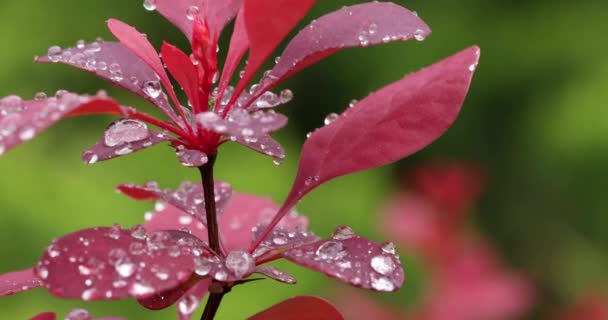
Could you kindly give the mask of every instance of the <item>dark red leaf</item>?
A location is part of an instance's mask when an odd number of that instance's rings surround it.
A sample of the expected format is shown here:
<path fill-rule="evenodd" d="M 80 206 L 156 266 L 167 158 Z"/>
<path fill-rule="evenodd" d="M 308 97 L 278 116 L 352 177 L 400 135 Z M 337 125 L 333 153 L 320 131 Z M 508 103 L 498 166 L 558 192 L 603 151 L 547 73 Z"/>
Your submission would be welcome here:
<path fill-rule="evenodd" d="M 166 132 L 160 132 L 149 129 L 145 123 L 138 120 L 130 119 L 121 119 L 114 122 L 107 127 L 104 134 L 104 138 L 97 142 L 95 145 L 83 152 L 82 157 L 85 164 L 93 164 L 99 161 L 103 161 L 122 156 L 151 147 L 160 143 L 173 140 Z"/>
<path fill-rule="evenodd" d="M 404 283 L 404 274 L 399 258 L 395 253 L 395 249 L 392 243 L 379 244 L 358 236 L 348 227 L 339 227 L 330 240 L 323 240 L 288 250 L 283 253 L 285 258 L 295 263 L 316 271 L 323 273 L 333 278 L 357 287 L 384 292 L 390 292 L 398 290 Z"/>
<path fill-rule="evenodd" d="M 145 99 L 156 106 L 172 120 L 178 122 L 175 114 L 162 91 L 161 85 L 155 71 L 145 62 L 133 53 L 121 43 L 108 41 L 96 41 L 89 44 L 80 44 L 76 47 L 68 48 L 63 50 L 58 47 L 52 47 L 47 55 L 34 59 L 38 62 L 48 63 L 53 62 L 65 64 L 93 73 L 117 86 L 127 90 Z"/>
<path fill-rule="evenodd" d="M 29 319 L 32 320 L 56 320 L 56 314 L 53 312 L 43 312 L 45 313 L 41 313 Z"/>
<path fill-rule="evenodd" d="M 249 44 L 246 31 L 243 10 L 241 9 L 236 19 L 234 30 L 230 42 L 228 52 L 225 63 L 223 67 L 219 88 L 220 95 L 222 96 L 229 83 L 231 78 L 248 48 Z M 222 101 L 222 99 L 218 99 L 218 103 Z"/>
<path fill-rule="evenodd" d="M 162 46 L 161 51 L 162 56 L 167 68 L 183 89 L 193 106 L 193 110 L 207 110 L 208 106 L 206 105 L 201 105 L 198 88 L 199 83 L 198 72 L 188 55 L 186 54 L 178 48 L 165 42 Z"/>
<path fill-rule="evenodd" d="M 264 275 L 274 280 L 285 283 L 290 284 L 295 284 L 297 281 L 293 276 L 280 269 L 273 266 L 268 266 L 260 266 L 256 267 L 254 274 L 255 273 Z"/>
<path fill-rule="evenodd" d="M 216 28 L 218 34 L 220 34 L 224 27 L 234 18 L 241 7 L 243 0 L 156 0 L 156 10 L 160 13 L 176 26 L 186 35 L 189 40 L 192 38 L 193 22 L 197 16 L 208 19 L 211 27 Z"/>
<path fill-rule="evenodd" d="M 119 114 L 127 111 L 110 99 L 102 91 L 95 96 L 81 95 L 66 92 L 62 92 L 56 96 L 41 99 L 29 100 L 26 101 L 17 96 L 9 96 L 0 100 L 0 155 L 19 144 L 27 142 L 46 129 L 66 116 L 75 115 L 93 114 L 98 112 L 102 114 Z"/>
<path fill-rule="evenodd" d="M 290 208 L 306 194 L 321 184 L 336 177 L 388 164 L 406 157 L 422 149 L 434 141 L 448 129 L 457 117 L 469 87 L 471 79 L 479 58 L 479 47 L 470 47 L 429 67 L 408 76 L 370 95 L 347 110 L 330 124 L 314 131 L 304 144 L 301 155 L 297 177 L 283 207 Z"/>
<path fill-rule="evenodd" d="M 157 182 L 149 182 L 143 185 L 131 184 L 118 185 L 117 189 L 126 195 L 138 200 L 153 200 L 160 199 L 172 205 L 193 216 L 203 223 L 206 223 L 205 205 L 202 184 L 185 181 L 174 191 L 169 189 L 161 190 Z M 232 190 L 229 184 L 225 182 L 216 181 L 215 186 L 215 193 L 216 207 L 220 215 L 230 201 L 232 194 Z M 154 193 L 157 198 L 152 198 Z"/>
<path fill-rule="evenodd" d="M 38 277 L 36 277 L 32 269 L 27 269 L 25 270 L 17 271 L 4 274 L 0 275 L 0 297 L 14 294 L 33 289 L 38 287 L 42 285 L 42 283 Z"/>
<path fill-rule="evenodd" d="M 248 318 L 248 320 L 333 320 L 344 320 L 343 316 L 340 313 L 332 304 L 321 298 L 310 296 L 296 296 L 273 306 L 268 309 Z"/>
<path fill-rule="evenodd" d="M 303 18 L 315 2 L 314 0 L 275 0 L 271 1 L 263 0 L 249 0 L 244 2 L 244 15 L 250 49 L 248 63 L 243 77 L 239 82 L 235 91 L 236 95 L 239 95 L 254 76 L 264 62 L 279 44 L 299 21 Z"/>
<path fill-rule="evenodd" d="M 119 299 L 127 297 L 144 298 L 172 289 L 189 280 L 195 268 L 194 263 L 195 251 L 200 250 L 194 242 L 182 241 L 190 235 L 184 232 L 182 240 L 177 238 L 177 231 L 171 233 L 159 231 L 147 235 L 143 226 L 137 226 L 131 230 L 124 230 L 117 226 L 81 230 L 58 239 L 51 244 L 37 264 L 36 273 L 50 292 L 59 297 L 80 299 L 84 300 Z"/>
<path fill-rule="evenodd" d="M 281 56 L 280 60 L 271 72 L 271 83 L 265 84 L 266 90 L 270 87 L 310 65 L 344 48 L 370 46 L 400 40 L 423 39 L 430 34 L 430 28 L 414 13 L 402 7 L 390 2 L 370 2 L 346 7 L 319 18 L 303 29 L 298 34 L 289 44 Z"/>

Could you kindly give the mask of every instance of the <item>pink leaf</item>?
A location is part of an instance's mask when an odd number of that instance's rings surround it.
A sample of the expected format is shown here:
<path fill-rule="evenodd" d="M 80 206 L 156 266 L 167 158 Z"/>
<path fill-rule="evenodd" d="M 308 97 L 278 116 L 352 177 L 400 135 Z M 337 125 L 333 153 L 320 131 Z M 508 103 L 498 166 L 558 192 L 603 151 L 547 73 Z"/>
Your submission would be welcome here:
<path fill-rule="evenodd" d="M 406 157 L 422 149 L 438 138 L 449 128 L 456 118 L 464 101 L 475 68 L 478 62 L 479 52 L 478 47 L 470 47 L 429 67 L 408 76 L 370 95 L 340 115 L 338 119 L 326 126 L 314 131 L 304 144 L 299 165 L 298 173 L 284 207 L 289 208 L 306 194 L 321 184 L 336 177 L 388 164 Z"/>
<path fill-rule="evenodd" d="M 17 271 L 4 274 L 0 275 L 0 297 L 14 294 L 33 289 L 38 287 L 42 285 L 42 283 L 38 277 L 36 277 L 32 269 L 27 269 L 25 270 Z"/>
<path fill-rule="evenodd" d="M 104 227 L 82 230 L 63 237 L 53 242 L 39 261 L 35 270 L 37 275 L 53 295 L 66 298 L 76 298 L 84 300 L 119 299 L 129 296 L 137 298 L 145 298 L 176 287 L 189 280 L 194 270 L 194 243 L 181 241 L 188 238 L 189 234 L 174 232 L 155 232 L 148 235 L 140 225 L 131 230 L 123 230 L 118 225 L 110 228 Z"/>
<path fill-rule="evenodd" d="M 181 105 L 175 94 L 170 80 L 164 69 L 163 65 L 155 48 L 150 43 L 144 35 L 131 26 L 125 23 L 115 19 L 109 19 L 107 23 L 110 30 L 119 41 L 152 68 L 161 81 L 178 110 L 182 109 Z M 159 88 L 154 87 L 154 95 L 160 94 Z M 148 88 L 145 88 L 148 93 L 152 92 Z"/>
<path fill-rule="evenodd" d="M 295 284 L 297 281 L 293 276 L 280 269 L 273 266 L 259 266 L 255 268 L 255 272 L 266 276 L 274 280 L 285 283 L 290 284 Z"/>
<path fill-rule="evenodd" d="M 176 26 L 186 35 L 188 39 L 192 39 L 193 23 L 197 15 L 209 20 L 211 26 L 216 27 L 218 35 L 223 29 L 236 15 L 242 5 L 243 0 L 156 0 L 156 10 L 160 13 Z"/>
<path fill-rule="evenodd" d="M 286 259 L 305 267 L 325 274 L 333 278 L 357 287 L 384 292 L 396 291 L 403 285 L 404 277 L 403 269 L 394 247 L 391 243 L 378 244 L 362 237 L 358 236 L 348 227 L 339 227 L 330 240 L 323 240 L 288 250 L 283 254 Z"/>
<path fill-rule="evenodd" d="M 268 82 L 264 82 L 264 91 L 269 89 L 290 76 L 340 50 L 353 47 L 363 47 L 391 42 L 391 41 L 416 39 L 421 40 L 430 35 L 430 28 L 414 13 L 402 7 L 390 2 L 370 2 L 346 7 L 319 18 L 300 31 L 288 45 L 277 64 L 272 70 Z"/>
<path fill-rule="evenodd" d="M 343 320 L 344 318 L 336 308 L 332 304 L 321 298 L 310 296 L 296 296 L 273 306 L 247 319 L 250 320 L 327 320 Z"/>
<path fill-rule="evenodd" d="M 146 124 L 138 120 L 130 119 L 122 119 L 113 122 L 105 129 L 104 138 L 97 142 L 95 145 L 83 152 L 82 157 L 85 164 L 93 164 L 99 161 L 103 161 L 126 155 L 138 151 L 148 148 L 163 142 L 170 141 L 171 137 L 164 132 L 160 132 L 149 129 Z"/>
<path fill-rule="evenodd" d="M 72 115 L 79 115 L 99 113 L 104 114 L 118 114 L 126 112 L 123 108 L 107 97 L 104 93 L 100 93 L 95 96 L 79 95 L 65 92 L 53 97 L 35 100 L 29 100 L 25 101 L 17 96 L 9 96 L 0 100 L 0 155 L 19 144 L 27 142 L 46 129 L 63 118 Z"/>
<path fill-rule="evenodd" d="M 167 66 L 167 68 L 176 80 L 184 90 L 188 98 L 192 104 L 194 110 L 207 110 L 207 106 L 202 104 L 199 98 L 198 83 L 199 83 L 198 72 L 191 60 L 185 53 L 178 48 L 168 43 L 163 43 L 161 50 L 163 60 Z"/>
<path fill-rule="evenodd" d="M 133 93 L 145 99 L 156 106 L 171 119 L 177 121 L 176 117 L 166 98 L 162 93 L 161 86 L 154 70 L 146 63 L 121 43 L 106 41 L 96 41 L 89 44 L 84 44 L 62 50 L 56 46 L 51 48 L 48 55 L 36 58 L 37 62 L 47 63 L 52 62 L 66 64 L 93 73 L 117 86 Z"/>
<path fill-rule="evenodd" d="M 260 0 L 249 0 L 244 2 L 244 14 L 250 49 L 248 63 L 243 77 L 239 82 L 235 91 L 237 97 L 254 76 L 267 58 L 287 35 L 296 24 L 303 18 L 315 2 L 314 0 L 276 0 L 272 1 Z"/>
<path fill-rule="evenodd" d="M 202 184 L 198 183 L 195 184 L 185 180 L 175 191 L 169 189 L 161 190 L 156 182 L 149 182 L 143 185 L 129 184 L 118 185 L 117 189 L 123 193 L 137 200 L 153 200 L 160 199 L 176 207 L 193 216 L 203 223 L 206 223 L 205 205 Z M 220 215 L 229 202 L 232 196 L 232 190 L 229 184 L 225 182 L 216 181 L 215 186 L 215 195 L 216 207 Z M 152 197 L 156 194 L 156 198 Z"/>

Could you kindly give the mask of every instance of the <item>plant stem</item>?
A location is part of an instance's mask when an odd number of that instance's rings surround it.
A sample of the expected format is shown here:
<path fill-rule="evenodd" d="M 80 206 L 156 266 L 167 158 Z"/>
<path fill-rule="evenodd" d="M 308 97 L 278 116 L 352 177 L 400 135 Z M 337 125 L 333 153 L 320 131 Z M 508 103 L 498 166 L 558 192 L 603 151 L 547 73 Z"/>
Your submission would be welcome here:
<path fill-rule="evenodd" d="M 213 320 L 219 307 L 223 297 L 227 292 L 223 290 L 219 292 L 215 293 L 210 291 L 211 292 L 200 320 Z M 222 285 L 214 281 L 210 286 L 210 288 L 215 285 Z"/>
<path fill-rule="evenodd" d="M 218 154 L 208 154 L 208 163 L 198 168 L 201 174 L 203 189 L 205 205 L 207 225 L 209 245 L 211 249 L 215 251 L 217 254 L 222 255 L 219 238 L 219 231 L 217 219 L 213 172 L 213 168 L 217 155 Z"/>

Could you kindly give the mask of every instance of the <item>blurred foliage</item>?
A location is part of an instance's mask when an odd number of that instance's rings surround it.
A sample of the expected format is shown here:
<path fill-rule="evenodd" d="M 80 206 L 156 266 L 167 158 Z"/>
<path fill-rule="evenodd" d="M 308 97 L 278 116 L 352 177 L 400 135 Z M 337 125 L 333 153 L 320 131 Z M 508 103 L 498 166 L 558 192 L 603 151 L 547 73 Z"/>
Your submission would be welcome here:
<path fill-rule="evenodd" d="M 285 83 L 297 96 L 284 110 L 290 115 L 290 125 L 277 138 L 288 148 L 288 160 L 278 168 L 271 161 L 235 145 L 221 149 L 217 178 L 230 182 L 238 191 L 270 195 L 279 203 L 287 193 L 295 172 L 298 150 L 307 132 L 320 125 L 325 114 L 343 109 L 352 100 L 475 43 L 482 48 L 482 59 L 461 116 L 451 130 L 435 144 L 399 164 L 343 178 L 314 191 L 298 208 L 311 217 L 312 229 L 324 236 L 338 224 L 350 224 L 361 234 L 375 237 L 374 215 L 402 180 L 398 178 L 417 164 L 432 159 L 471 159 L 485 166 L 490 183 L 475 216 L 480 227 L 513 266 L 531 274 L 542 290 L 538 316 L 590 289 L 607 290 L 608 282 L 602 271 L 608 269 L 608 197 L 607 142 L 608 132 L 608 65 L 605 16 L 608 1 L 559 2 L 549 1 L 450 0 L 424 1 L 396 1 L 418 12 L 433 29 L 433 35 L 421 43 L 410 42 L 341 52 Z M 172 153 L 161 147 L 86 168 L 79 159 L 80 152 L 98 139 L 109 118 L 98 117 L 64 121 L 31 143 L 14 150 L 0 159 L 1 264 L 0 273 L 31 266 L 52 238 L 83 227 L 120 223 L 126 225 L 138 224 L 150 204 L 136 203 L 112 192 L 115 185 L 121 182 L 155 180 L 166 186 L 175 186 L 183 179 L 197 179 L 196 171 L 179 168 Z M 36 65 L 31 62 L 33 54 L 44 54 L 50 45 L 70 46 L 80 39 L 111 38 L 103 22 L 110 17 L 120 18 L 141 29 L 157 46 L 165 39 L 186 48 L 185 38 L 159 15 L 142 10 L 141 1 L 1 0 L 0 5 L 0 27 L 3 44 L 0 54 L 0 96 L 15 94 L 31 96 L 38 91 L 53 92 L 58 89 L 92 93 L 102 87 L 124 104 L 141 106 L 145 103 L 83 72 L 61 65 Z M 320 294 L 331 281 L 300 268 L 286 267 L 299 278 L 299 285 L 288 286 L 262 281 L 234 290 L 220 309 L 219 319 L 240 319 L 293 294 Z M 133 319 L 171 319 L 174 310 L 154 314 L 136 306 L 134 301 L 114 303 L 86 303 L 54 299 L 43 290 L 0 299 L 1 319 L 24 319 L 42 310 L 64 311 L 83 305 L 100 315 L 123 315 Z M 406 268 L 414 286 L 406 286 L 397 299 L 415 301 L 415 292 L 420 290 L 422 267 Z M 320 1 L 307 20 L 344 5 L 362 1 Z"/>

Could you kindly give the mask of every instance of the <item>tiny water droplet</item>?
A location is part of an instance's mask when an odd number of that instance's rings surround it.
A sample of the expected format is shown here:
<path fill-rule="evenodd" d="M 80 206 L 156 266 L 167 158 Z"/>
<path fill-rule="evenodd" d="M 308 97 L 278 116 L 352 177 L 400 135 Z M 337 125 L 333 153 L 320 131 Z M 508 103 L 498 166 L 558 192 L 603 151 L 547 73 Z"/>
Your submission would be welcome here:
<path fill-rule="evenodd" d="M 65 320 L 91 320 L 93 319 L 91 315 L 87 310 L 81 309 L 75 309 L 71 311 L 65 316 Z"/>
<path fill-rule="evenodd" d="M 345 256 L 346 254 L 344 246 L 342 243 L 334 241 L 328 241 L 319 246 L 315 254 L 320 258 L 324 260 L 336 260 L 341 258 Z"/>
<path fill-rule="evenodd" d="M 283 104 L 288 102 L 292 100 L 293 98 L 293 92 L 289 89 L 285 89 L 280 92 L 280 99 Z"/>
<path fill-rule="evenodd" d="M 424 30 L 420 29 L 417 29 L 414 33 L 414 37 L 417 41 L 421 41 L 425 40 L 426 36 L 424 34 Z"/>
<path fill-rule="evenodd" d="M 148 11 L 152 11 L 156 10 L 156 0 L 144 0 L 143 5 L 144 8 Z"/>
<path fill-rule="evenodd" d="M 352 228 L 351 228 L 347 226 L 341 226 L 337 228 L 336 228 L 333 233 L 332 238 L 336 240 L 345 240 L 353 238 L 356 235 Z"/>
<path fill-rule="evenodd" d="M 186 12 L 186 16 L 188 20 L 193 20 L 198 16 L 199 12 L 199 7 L 194 5 L 188 7 Z"/>
<path fill-rule="evenodd" d="M 162 88 L 160 82 L 156 80 L 149 80 L 144 83 L 142 89 L 145 94 L 149 97 L 153 99 L 157 99 L 161 94 L 162 92 Z"/>
<path fill-rule="evenodd" d="M 384 277 L 376 277 L 378 276 L 372 274 L 371 277 L 371 285 L 373 289 L 380 291 L 386 292 L 393 291 L 395 287 L 393 283 L 388 279 Z"/>
<path fill-rule="evenodd" d="M 189 315 L 193 313 L 195 313 L 194 312 L 198 306 L 199 302 L 199 300 L 196 296 L 192 295 L 188 295 L 182 298 L 181 298 L 179 302 L 178 303 L 178 308 L 179 312 L 183 315 Z"/>
<path fill-rule="evenodd" d="M 332 123 L 338 119 L 339 117 L 340 116 L 336 113 L 330 113 L 325 117 L 324 122 L 325 125 L 328 125 Z"/>
<path fill-rule="evenodd" d="M 57 62 L 61 59 L 62 55 L 62 51 L 61 47 L 57 46 L 51 46 L 48 50 L 47 54 L 50 61 L 53 62 Z"/>

